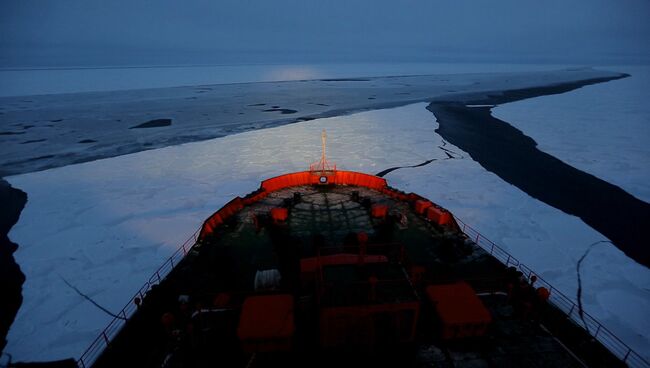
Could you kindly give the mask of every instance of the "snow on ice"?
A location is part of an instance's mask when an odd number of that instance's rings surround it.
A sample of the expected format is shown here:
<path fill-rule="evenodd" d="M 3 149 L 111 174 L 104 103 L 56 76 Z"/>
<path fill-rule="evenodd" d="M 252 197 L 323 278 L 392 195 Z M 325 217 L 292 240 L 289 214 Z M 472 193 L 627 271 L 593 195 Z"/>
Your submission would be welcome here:
<path fill-rule="evenodd" d="M 493 109 L 494 116 L 511 124 L 537 141 L 538 148 L 577 168 L 618 186 L 640 199 L 650 203 L 650 143 L 650 104 L 648 104 L 648 85 L 650 85 L 650 67 L 614 67 L 618 71 L 630 73 L 630 77 L 606 83 L 587 86 L 564 94 L 544 96 L 501 105 Z"/>

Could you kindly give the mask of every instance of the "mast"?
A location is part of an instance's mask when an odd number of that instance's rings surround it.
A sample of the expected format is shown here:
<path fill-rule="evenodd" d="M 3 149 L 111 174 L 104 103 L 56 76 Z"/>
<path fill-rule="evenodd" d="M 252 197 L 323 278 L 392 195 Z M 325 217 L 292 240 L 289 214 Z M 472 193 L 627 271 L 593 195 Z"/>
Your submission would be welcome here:
<path fill-rule="evenodd" d="M 323 129 L 321 137 L 322 141 L 322 154 L 321 161 L 322 163 L 326 163 L 327 162 L 326 157 L 326 145 L 327 137 L 325 129 Z"/>
<path fill-rule="evenodd" d="M 310 166 L 310 171 L 316 173 L 322 176 L 327 176 L 332 174 L 336 169 L 336 165 L 328 161 L 326 155 L 327 151 L 326 147 L 327 141 L 327 135 L 325 130 L 323 129 L 321 136 L 321 157 L 319 161 L 311 165 Z"/>

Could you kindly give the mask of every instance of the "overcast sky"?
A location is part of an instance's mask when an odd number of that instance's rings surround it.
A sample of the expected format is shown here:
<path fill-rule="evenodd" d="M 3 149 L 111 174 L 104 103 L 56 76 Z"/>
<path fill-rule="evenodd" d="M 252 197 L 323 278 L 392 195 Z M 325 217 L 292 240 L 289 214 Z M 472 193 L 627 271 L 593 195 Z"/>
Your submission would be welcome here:
<path fill-rule="evenodd" d="M 400 61 L 437 62 L 464 61 L 588 63 L 594 64 L 650 62 L 650 0 L 391 0 L 263 0 L 257 1 L 227 0 L 0 0 L 0 66 L 132 65 L 171 64 L 349 62 L 387 62 Z"/>

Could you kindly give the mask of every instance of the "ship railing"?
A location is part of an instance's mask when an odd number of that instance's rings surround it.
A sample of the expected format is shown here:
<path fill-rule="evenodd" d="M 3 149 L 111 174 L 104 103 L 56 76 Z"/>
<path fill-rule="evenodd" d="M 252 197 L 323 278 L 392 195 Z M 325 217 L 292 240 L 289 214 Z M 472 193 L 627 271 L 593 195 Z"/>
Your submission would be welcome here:
<path fill-rule="evenodd" d="M 171 271 L 188 253 L 196 243 L 198 235 L 201 229 L 199 228 L 169 257 L 164 262 L 135 294 L 124 307 L 120 310 L 83 353 L 77 361 L 78 367 L 85 368 L 91 367 L 118 334 L 127 322 L 135 313 L 139 307 L 135 300 L 142 301 L 153 286 L 159 284 Z"/>
<path fill-rule="evenodd" d="M 591 336 L 596 339 L 614 355 L 632 368 L 641 367 L 650 368 L 650 363 L 626 344 L 618 337 L 608 329 L 595 318 L 583 310 L 581 310 L 575 302 L 549 283 L 542 277 L 502 248 L 484 236 L 475 229 L 468 225 L 458 217 L 454 216 L 462 232 L 471 240 L 502 263 L 507 267 L 512 266 L 521 271 L 526 278 L 530 280 L 531 276 L 536 276 L 535 287 L 544 287 L 550 292 L 549 301 L 576 324 L 586 331 Z"/>

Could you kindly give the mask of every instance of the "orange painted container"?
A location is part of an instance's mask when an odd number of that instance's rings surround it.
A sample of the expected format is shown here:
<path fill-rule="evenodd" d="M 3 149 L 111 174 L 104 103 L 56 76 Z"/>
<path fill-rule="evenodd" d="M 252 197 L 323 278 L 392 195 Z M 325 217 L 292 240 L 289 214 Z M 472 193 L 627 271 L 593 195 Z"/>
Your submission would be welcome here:
<path fill-rule="evenodd" d="M 388 213 L 388 205 L 374 204 L 371 208 L 371 216 L 374 218 L 386 218 Z"/>
<path fill-rule="evenodd" d="M 425 214 L 425 211 L 432 206 L 433 206 L 433 203 L 427 200 L 418 200 L 416 201 L 415 202 L 415 211 L 416 213 L 421 215 Z"/>
<path fill-rule="evenodd" d="M 276 221 L 286 221 L 288 218 L 288 210 L 285 208 L 280 208 L 276 207 L 276 208 L 271 209 L 270 213 L 273 220 Z"/>
<path fill-rule="evenodd" d="M 426 288 L 426 294 L 434 309 L 441 323 L 440 337 L 447 340 L 475 336 L 482 336 L 486 334 L 490 323 L 492 319 L 490 312 L 486 309 L 482 302 L 470 285 L 464 282 L 459 282 L 454 284 L 440 285 L 431 285 Z"/>
<path fill-rule="evenodd" d="M 435 207 L 436 206 L 432 206 L 427 209 L 426 215 L 427 219 L 439 225 L 446 225 L 451 223 L 451 214 L 447 211 L 443 209 Z"/>
<path fill-rule="evenodd" d="M 291 349 L 293 336 L 295 331 L 294 318 L 294 301 L 293 296 L 286 294 L 278 295 L 265 295 L 248 297 L 245 301 L 243 305 L 237 332 L 238 337 L 241 342 L 242 349 L 247 352 L 260 352 L 287 351 Z"/>

